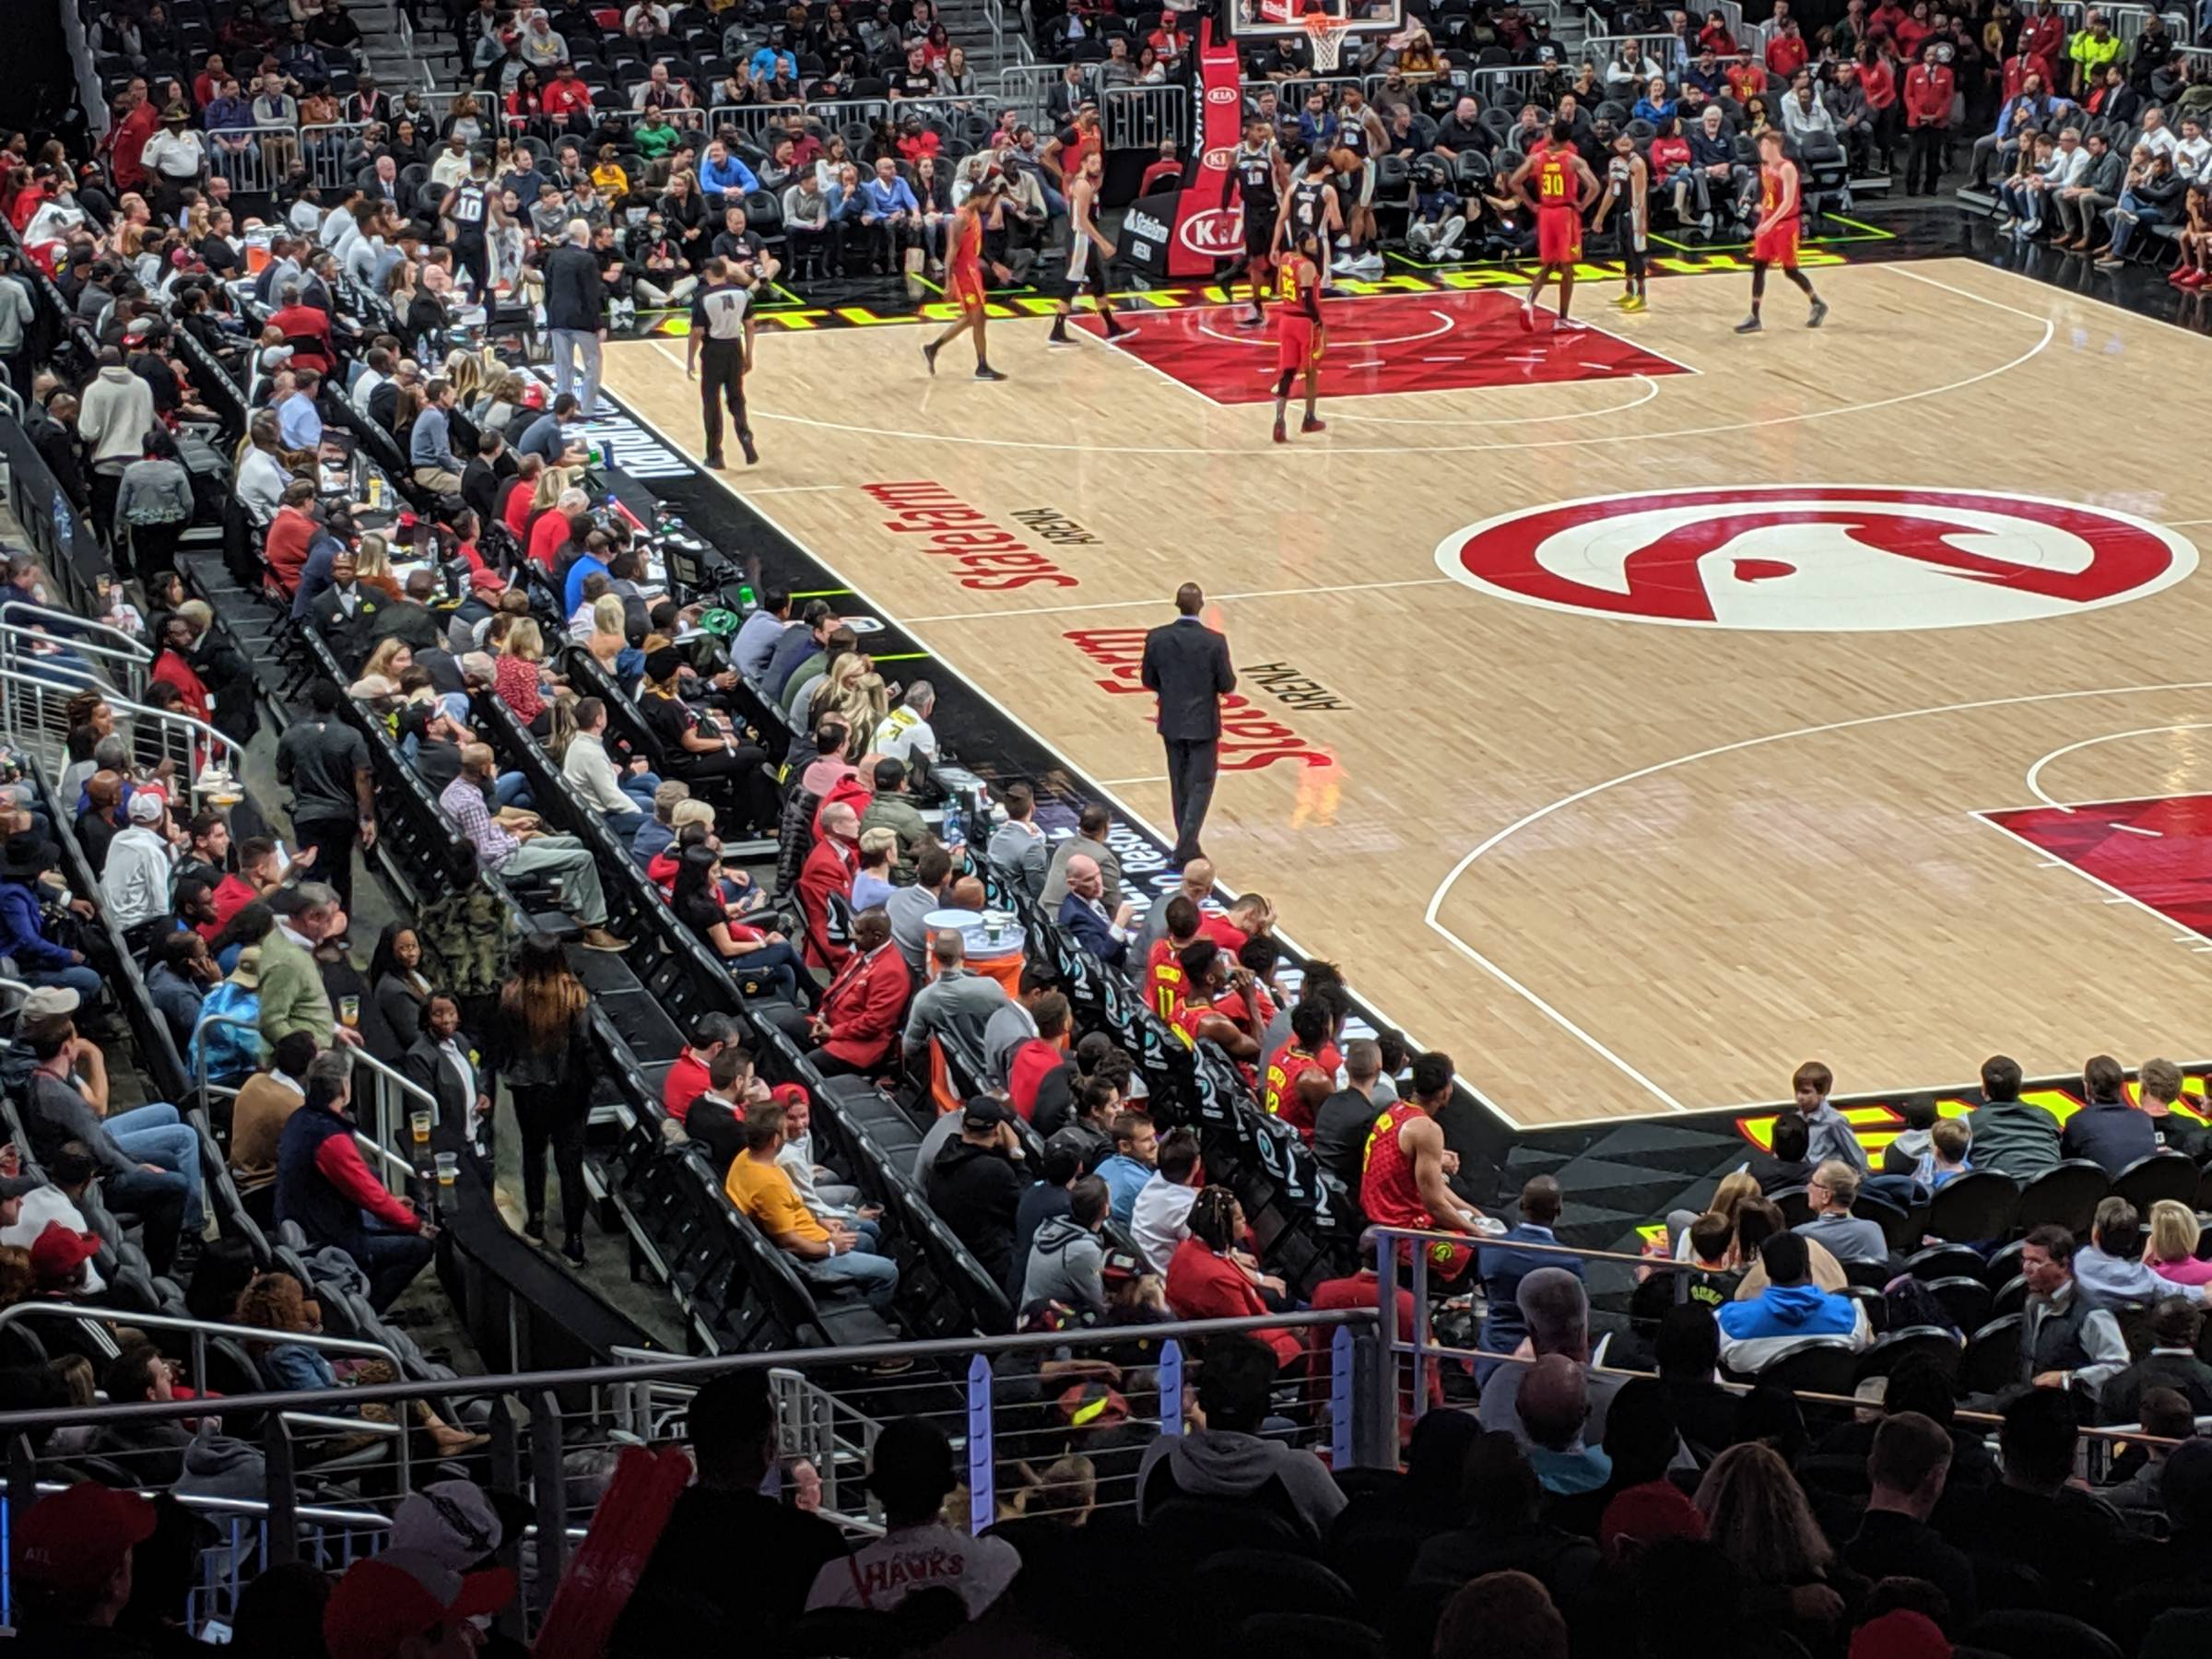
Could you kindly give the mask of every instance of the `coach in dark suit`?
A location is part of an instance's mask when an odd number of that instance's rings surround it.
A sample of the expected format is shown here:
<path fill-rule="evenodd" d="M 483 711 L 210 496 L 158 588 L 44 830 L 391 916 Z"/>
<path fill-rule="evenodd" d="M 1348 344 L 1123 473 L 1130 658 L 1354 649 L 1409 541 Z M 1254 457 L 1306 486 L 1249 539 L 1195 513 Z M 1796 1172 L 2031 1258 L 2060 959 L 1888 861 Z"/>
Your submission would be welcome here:
<path fill-rule="evenodd" d="M 1176 839 L 1170 864 L 1179 869 L 1203 854 L 1198 840 L 1211 800 L 1217 773 L 1221 698 L 1234 690 L 1236 682 L 1226 640 L 1199 618 L 1205 598 L 1195 582 L 1183 584 L 1176 593 L 1177 620 L 1148 632 L 1142 659 L 1141 681 L 1159 700 L 1158 729 L 1165 746 Z"/>

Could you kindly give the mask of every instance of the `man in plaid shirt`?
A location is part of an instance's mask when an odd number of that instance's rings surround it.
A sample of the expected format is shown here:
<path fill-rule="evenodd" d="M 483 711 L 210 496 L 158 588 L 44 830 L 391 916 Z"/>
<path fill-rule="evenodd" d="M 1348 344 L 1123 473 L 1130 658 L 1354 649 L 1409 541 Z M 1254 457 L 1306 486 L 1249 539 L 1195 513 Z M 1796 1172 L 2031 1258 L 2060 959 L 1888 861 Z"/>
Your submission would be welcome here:
<path fill-rule="evenodd" d="M 492 817 L 486 801 L 496 777 L 496 760 L 488 745 L 473 744 L 463 747 L 461 771 L 440 795 L 440 803 L 476 851 L 479 869 L 512 876 L 550 872 L 560 881 L 564 906 L 583 929 L 582 941 L 588 948 L 617 952 L 628 949 L 628 943 L 605 931 L 607 916 L 603 888 L 592 853 L 572 836 L 546 834 L 517 820 L 511 825 Z"/>

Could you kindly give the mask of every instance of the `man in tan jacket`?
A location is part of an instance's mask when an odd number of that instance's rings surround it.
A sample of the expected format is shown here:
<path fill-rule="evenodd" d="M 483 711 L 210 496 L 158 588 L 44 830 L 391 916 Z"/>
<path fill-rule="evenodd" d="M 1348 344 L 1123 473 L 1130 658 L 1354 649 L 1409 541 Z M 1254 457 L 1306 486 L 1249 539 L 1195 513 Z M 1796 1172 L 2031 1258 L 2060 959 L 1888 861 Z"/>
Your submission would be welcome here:
<path fill-rule="evenodd" d="M 229 1163 L 241 1191 L 256 1188 L 275 1181 L 279 1138 L 287 1120 L 304 1101 L 303 1076 L 319 1050 L 314 1035 L 304 1030 L 295 1030 L 276 1041 L 269 1069 L 255 1074 L 243 1084 L 233 1103 Z"/>

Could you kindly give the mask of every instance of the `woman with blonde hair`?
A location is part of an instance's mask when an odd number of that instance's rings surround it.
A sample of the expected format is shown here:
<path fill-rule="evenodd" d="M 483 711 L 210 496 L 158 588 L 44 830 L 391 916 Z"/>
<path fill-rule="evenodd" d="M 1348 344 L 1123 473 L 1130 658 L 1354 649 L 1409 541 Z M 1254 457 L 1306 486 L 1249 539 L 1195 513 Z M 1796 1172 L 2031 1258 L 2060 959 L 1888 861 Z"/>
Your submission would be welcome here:
<path fill-rule="evenodd" d="M 383 535 L 376 533 L 364 534 L 354 555 L 357 582 L 389 601 L 402 600 L 403 593 L 390 562 L 388 543 Z"/>
<path fill-rule="evenodd" d="M 386 638 L 377 645 L 364 663 L 359 678 L 364 679 L 380 677 L 397 686 L 402 676 L 413 665 L 412 650 L 405 641 L 395 638 Z"/>
<path fill-rule="evenodd" d="M 628 619 L 623 599 L 609 592 L 594 601 L 591 608 L 591 631 L 583 641 L 585 650 L 600 666 L 626 690 L 631 688 L 643 667 L 643 653 L 629 644 L 627 634 Z"/>
<path fill-rule="evenodd" d="M 1779 1602 L 1773 1608 L 1787 1628 L 1818 1652 L 1829 1644 L 1821 1639 L 1843 1611 L 1843 1601 L 1828 1581 L 1835 1554 L 1823 1535 L 1802 1489 L 1781 1455 L 1766 1443 L 1756 1441 L 1732 1446 L 1713 1460 L 1692 1500 L 1706 1522 L 1708 1541 L 1743 1573 L 1755 1602 L 1762 1590 Z"/>
<path fill-rule="evenodd" d="M 866 655 L 855 653 L 840 660 L 828 692 L 815 700 L 814 719 L 818 724 L 826 714 L 842 721 L 850 735 L 846 750 L 848 759 L 857 761 L 865 751 L 871 736 L 888 712 L 888 694 L 883 678 L 875 672 Z"/>
<path fill-rule="evenodd" d="M 2212 1263 L 2196 1259 L 2202 1229 L 2191 1206 L 2174 1200 L 2163 1199 L 2153 1202 L 2149 1213 L 2148 1235 L 2142 1260 L 2159 1277 L 2176 1284 L 2197 1286 L 2212 1283 Z"/>
<path fill-rule="evenodd" d="M 533 618 L 520 618 L 509 628 L 495 662 L 494 692 L 513 712 L 517 719 L 543 738 L 549 729 L 545 691 L 552 682 L 543 667 L 545 649 L 541 629 Z"/>
<path fill-rule="evenodd" d="M 465 413 L 473 404 L 482 389 L 484 374 L 482 360 L 477 354 L 464 347 L 456 347 L 449 351 L 444 363 L 443 375 L 455 394 L 456 406 Z"/>

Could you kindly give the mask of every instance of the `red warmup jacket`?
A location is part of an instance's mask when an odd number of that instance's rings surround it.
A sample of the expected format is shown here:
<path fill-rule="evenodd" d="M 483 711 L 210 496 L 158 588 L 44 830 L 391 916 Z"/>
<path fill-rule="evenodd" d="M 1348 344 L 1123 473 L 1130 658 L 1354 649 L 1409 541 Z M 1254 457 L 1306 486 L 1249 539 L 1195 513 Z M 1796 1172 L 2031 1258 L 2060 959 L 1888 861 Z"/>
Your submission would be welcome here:
<path fill-rule="evenodd" d="M 1950 70 L 1940 65 L 1915 65 L 1905 76 L 1903 97 L 1908 127 L 1947 125 L 1949 120 L 1954 93 L 1954 80 Z"/>
<path fill-rule="evenodd" d="M 1189 1320 L 1261 1316 L 1271 1312 L 1239 1266 L 1194 1236 L 1183 1239 L 1171 1256 L 1164 1285 L 1166 1299 L 1179 1317 Z M 1280 1329 L 1259 1328 L 1244 1333 L 1272 1348 L 1280 1366 L 1292 1364 L 1306 1348 L 1302 1335 Z"/>
<path fill-rule="evenodd" d="M 2054 12 L 2048 15 L 2032 16 L 2022 21 L 2016 42 L 2016 50 L 2020 56 L 2039 58 L 2047 64 L 2055 65 L 2064 54 L 2066 33 L 2065 19 Z M 2047 81 L 2047 89 L 2053 89 Z"/>
<path fill-rule="evenodd" d="M 333 1134 L 324 1138 L 316 1148 L 314 1160 L 317 1171 L 337 1192 L 384 1224 L 403 1232 L 419 1232 L 421 1222 L 416 1213 L 392 1194 L 368 1170 L 351 1134 Z"/>
<path fill-rule="evenodd" d="M 798 883 L 798 894 L 805 924 L 806 940 L 804 955 L 808 966 L 841 968 L 851 954 L 850 946 L 829 937 L 829 906 L 831 894 L 841 893 L 849 900 L 858 860 L 857 848 L 827 837 L 818 841 L 803 865 Z"/>
<path fill-rule="evenodd" d="M 305 512 L 291 507 L 280 507 L 271 522 L 265 539 L 264 558 L 283 590 L 288 594 L 296 593 L 315 529 L 314 521 Z"/>
<path fill-rule="evenodd" d="M 529 526 L 525 555 L 550 575 L 554 571 L 559 549 L 569 539 L 571 529 L 569 520 L 557 511 L 549 508 L 542 512 Z"/>
<path fill-rule="evenodd" d="M 867 1068 L 878 1066 L 889 1057 L 899 1038 L 900 1023 L 912 990 L 912 976 L 901 955 L 887 943 L 867 955 L 850 957 L 825 992 L 821 1016 L 830 1029 L 830 1039 L 822 1046 L 830 1055 L 849 1065 Z"/>
<path fill-rule="evenodd" d="M 818 840 L 825 838 L 821 817 L 829 805 L 841 802 L 852 806 L 856 818 L 865 813 L 873 799 L 873 791 L 852 771 L 837 779 L 820 798 L 812 821 L 812 830 Z"/>
<path fill-rule="evenodd" d="M 156 659 L 149 677 L 151 681 L 171 685 L 179 691 L 183 710 L 194 719 L 206 724 L 211 719 L 206 686 L 188 662 L 172 650 L 164 649 Z"/>
<path fill-rule="evenodd" d="M 1890 108 L 1898 102 L 1898 90 L 1896 76 L 1888 62 L 1877 53 L 1873 65 L 1862 65 L 1860 68 L 1860 82 L 1868 102 L 1869 108 L 1878 113 Z"/>
<path fill-rule="evenodd" d="M 297 303 L 271 312 L 265 324 L 278 328 L 288 341 L 310 340 L 313 346 L 305 347 L 295 346 L 292 367 L 313 367 L 319 373 L 328 374 L 335 364 L 328 315 L 312 306 Z"/>

